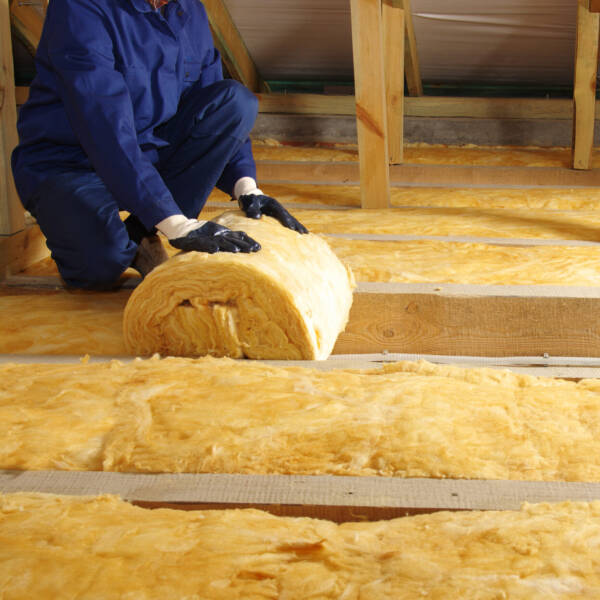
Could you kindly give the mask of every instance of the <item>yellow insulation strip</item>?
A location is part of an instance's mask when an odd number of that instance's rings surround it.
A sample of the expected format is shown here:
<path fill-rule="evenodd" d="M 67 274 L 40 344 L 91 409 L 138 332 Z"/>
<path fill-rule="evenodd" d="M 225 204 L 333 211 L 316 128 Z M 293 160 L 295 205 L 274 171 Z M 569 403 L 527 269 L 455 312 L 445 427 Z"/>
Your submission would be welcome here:
<path fill-rule="evenodd" d="M 172 359 L 78 365 L 0 365 L 0 469 L 34 469 L 99 470 L 131 472 L 179 472 L 317 474 L 529 480 L 600 481 L 600 382 L 592 379 L 576 383 L 482 368 L 474 369 L 405 362 L 366 371 L 339 370 L 327 372 L 295 367 L 275 367 L 226 359 Z"/>
<path fill-rule="evenodd" d="M 306 518 L 281 518 L 256 510 L 203 511 L 151 510 L 135 507 L 112 496 L 82 498 L 36 494 L 0 495 L 0 587 L 7 598 L 66 599 L 85 598 L 201 598 L 205 600 L 265 599 L 411 599 L 418 598 L 475 600 L 497 598 L 554 600 L 598 597 L 600 593 L 600 503 L 573 503 L 525 505 L 521 511 L 445 512 L 372 523 L 335 523 Z"/>

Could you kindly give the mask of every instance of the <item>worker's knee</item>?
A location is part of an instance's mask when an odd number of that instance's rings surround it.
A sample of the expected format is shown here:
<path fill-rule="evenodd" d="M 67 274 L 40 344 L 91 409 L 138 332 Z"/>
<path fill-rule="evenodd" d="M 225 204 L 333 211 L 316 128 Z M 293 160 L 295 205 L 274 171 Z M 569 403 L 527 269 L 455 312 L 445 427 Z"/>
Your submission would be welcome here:
<path fill-rule="evenodd" d="M 124 270 L 131 264 L 137 248 L 136 244 L 132 242 L 120 217 L 117 203 L 99 177 L 93 173 L 72 172 L 49 180 L 32 203 L 32 210 L 45 237 L 47 245 L 64 281 L 71 287 L 90 289 L 107 288 L 114 284 Z"/>
<path fill-rule="evenodd" d="M 226 80 L 232 100 L 233 110 L 238 116 L 242 124 L 241 126 L 249 132 L 254 125 L 258 112 L 258 99 L 249 89 L 239 82 L 232 80 Z"/>
<path fill-rule="evenodd" d="M 234 80 L 229 79 L 216 82 L 213 86 L 213 91 L 220 96 L 221 100 L 219 111 L 221 120 L 230 122 L 241 133 L 241 137 L 245 137 L 249 134 L 253 127 L 258 113 L 258 101 L 255 95 L 242 84 Z"/>

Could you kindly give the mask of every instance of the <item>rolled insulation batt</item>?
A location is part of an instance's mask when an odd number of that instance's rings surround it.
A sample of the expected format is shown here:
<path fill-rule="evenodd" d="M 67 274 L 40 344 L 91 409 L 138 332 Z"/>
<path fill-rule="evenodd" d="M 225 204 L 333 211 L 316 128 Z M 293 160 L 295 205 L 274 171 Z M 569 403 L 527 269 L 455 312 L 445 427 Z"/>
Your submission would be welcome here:
<path fill-rule="evenodd" d="M 263 247 L 258 253 L 180 253 L 152 271 L 134 291 L 126 306 L 124 314 L 124 338 L 129 351 L 139 355 L 158 353 L 163 355 L 192 356 L 208 355 L 260 359 L 327 359 L 338 336 L 346 325 L 352 300 L 354 281 L 351 271 L 342 264 L 322 238 L 311 234 L 303 235 L 288 229 L 267 216 L 259 220 L 247 219 L 237 212 L 228 212 L 214 220 L 230 229 L 245 231 Z"/>

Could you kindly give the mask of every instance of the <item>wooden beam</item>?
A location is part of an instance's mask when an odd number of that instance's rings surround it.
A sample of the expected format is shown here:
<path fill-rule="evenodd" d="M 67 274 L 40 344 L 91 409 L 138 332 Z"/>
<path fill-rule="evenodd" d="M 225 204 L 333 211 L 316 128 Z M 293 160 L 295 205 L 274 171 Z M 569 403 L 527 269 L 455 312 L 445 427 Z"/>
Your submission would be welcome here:
<path fill-rule="evenodd" d="M 10 160 L 12 151 L 17 144 L 18 140 L 16 125 L 17 120 L 15 99 L 13 57 L 12 52 L 10 22 L 10 13 L 8 0 L 0 0 L 0 42 L 1 46 L 0 63 L 0 235 L 10 235 L 24 229 L 24 210 L 18 198 L 13 179 Z"/>
<path fill-rule="evenodd" d="M 441 510 L 519 510 L 523 502 L 595 501 L 600 499 L 600 483 L 487 480 L 468 480 L 380 477 L 208 474 L 134 474 L 102 472 L 53 471 L 0 471 L 0 493 L 30 492 L 90 496 L 104 494 L 116 494 L 128 501 L 151 507 L 165 506 L 184 509 L 256 507 L 277 514 L 327 518 L 337 522 L 380 519 Z"/>
<path fill-rule="evenodd" d="M 591 166 L 595 119 L 595 99 L 598 55 L 600 15 L 589 11 L 589 0 L 578 0 L 576 49 L 575 54 L 574 105 L 573 138 L 573 169 L 589 169 Z"/>
<path fill-rule="evenodd" d="M 402 4 L 405 16 L 405 56 L 404 61 L 406 76 L 408 93 L 412 96 L 419 96 L 423 95 L 423 90 L 418 57 L 416 41 L 412 17 L 412 9 L 410 0 L 402 0 Z"/>
<path fill-rule="evenodd" d="M 569 120 L 573 119 L 573 101 L 564 99 L 484 98 L 432 97 L 404 97 L 404 113 L 406 117 L 449 118 L 510 119 Z M 258 93 L 260 113 L 297 114 L 356 115 L 354 96 L 345 95 Z M 18 85 L 15 89 L 17 105 L 23 105 L 29 96 L 29 87 Z M 596 101 L 596 112 L 600 112 L 600 101 Z"/>
<path fill-rule="evenodd" d="M 404 100 L 404 13 L 401 0 L 384 0 L 383 5 L 384 48 L 385 58 L 385 78 L 387 113 L 388 147 L 390 164 L 399 164 L 403 162 L 403 134 Z"/>
<path fill-rule="evenodd" d="M 358 142 L 360 166 L 361 204 L 363 208 L 384 208 L 389 206 L 389 170 L 385 92 L 383 38 L 381 0 L 351 0 L 352 36 Z"/>
<path fill-rule="evenodd" d="M 12 23 L 16 32 L 26 45 L 33 55 L 40 41 L 47 5 L 47 0 L 33 0 L 25 2 L 21 0 L 11 0 L 10 7 Z"/>
<path fill-rule="evenodd" d="M 0 281 L 7 277 L 15 274 L 43 259 L 49 256 L 49 251 L 45 243 L 45 239 L 37 225 L 25 227 L 25 229 L 13 235 L 7 236 L 0 236 Z"/>
<path fill-rule="evenodd" d="M 508 167 L 402 164 L 390 166 L 390 183 L 400 187 L 409 186 L 432 187 L 440 186 L 451 187 L 504 187 L 511 186 L 544 188 L 559 187 L 596 187 L 600 185 L 600 169 L 586 170 L 578 170 L 556 167 Z M 350 185 L 359 185 L 359 165 L 355 163 L 303 162 L 281 161 L 257 162 L 258 176 L 261 183 L 304 183 Z"/>
<path fill-rule="evenodd" d="M 510 98 L 471 98 L 449 97 L 404 97 L 404 113 L 406 117 L 482 118 L 483 119 L 539 119 L 570 120 L 573 116 L 573 100 L 561 99 Z M 355 102 L 353 96 L 310 94 L 259 94 L 259 112 L 264 113 L 350 115 L 355 115 Z M 600 108 L 598 100 L 596 108 Z"/>
<path fill-rule="evenodd" d="M 389 351 L 408 353 L 493 356 L 540 355 L 600 356 L 600 291 L 595 288 L 568 286 L 507 286 L 440 284 L 394 284 L 360 283 L 355 294 L 348 325 L 339 338 L 334 349 L 334 354 L 350 354 Z"/>
<path fill-rule="evenodd" d="M 204 0 L 203 3 L 206 9 L 215 44 L 221 54 L 231 76 L 242 83 L 252 91 L 257 92 L 268 91 L 268 87 L 259 74 L 255 64 L 251 57 L 245 44 L 223 0 Z"/>
<path fill-rule="evenodd" d="M 23 105 L 27 100 L 29 96 L 29 86 L 15 86 L 15 93 L 16 105 L 19 106 Z"/>

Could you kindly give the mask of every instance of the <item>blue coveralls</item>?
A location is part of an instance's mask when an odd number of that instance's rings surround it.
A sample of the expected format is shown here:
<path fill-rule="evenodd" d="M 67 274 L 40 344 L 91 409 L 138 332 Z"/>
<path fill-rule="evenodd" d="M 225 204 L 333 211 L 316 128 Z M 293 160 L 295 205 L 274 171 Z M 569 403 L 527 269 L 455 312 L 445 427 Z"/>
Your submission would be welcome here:
<path fill-rule="evenodd" d="M 64 280 L 73 287 L 93 288 L 112 284 L 134 259 L 140 237 L 166 217 L 181 213 L 196 219 L 214 186 L 231 195 L 235 182 L 243 176 L 257 177 L 248 135 L 257 115 L 257 98 L 242 85 L 223 78 L 219 53 L 214 47 L 204 7 L 198 0 L 171 0 L 162 13 L 152 9 L 146 0 L 51 0 L 36 57 L 37 75 L 31 86 L 29 101 L 20 110 L 18 125 L 20 143 L 13 153 L 12 164 L 16 185 L 23 204 L 37 219 Z M 137 217 L 139 227 L 125 227 L 117 211 L 125 209 Z"/>

